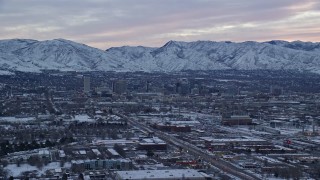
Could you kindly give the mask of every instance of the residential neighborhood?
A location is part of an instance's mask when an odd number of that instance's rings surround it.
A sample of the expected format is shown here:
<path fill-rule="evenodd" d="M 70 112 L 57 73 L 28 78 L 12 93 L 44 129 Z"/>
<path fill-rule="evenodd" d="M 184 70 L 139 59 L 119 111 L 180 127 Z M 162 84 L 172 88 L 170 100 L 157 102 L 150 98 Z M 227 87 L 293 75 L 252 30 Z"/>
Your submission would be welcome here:
<path fill-rule="evenodd" d="M 0 108 L 0 155 L 1 159 L 0 179 L 109 179 L 113 180 L 136 179 L 192 179 L 196 180 L 223 179 L 318 179 L 320 175 L 320 128 L 320 111 L 319 76 L 304 75 L 309 81 L 302 80 L 292 72 L 277 72 L 233 71 L 206 72 L 180 73 L 169 76 L 163 73 L 131 73 L 99 72 L 84 73 L 74 72 L 45 71 L 40 74 L 29 73 L 1 76 L 2 82 L 0 90 L 1 101 Z M 264 78 L 256 78 L 262 73 L 269 75 Z M 287 78 L 297 78 L 290 82 Z"/>

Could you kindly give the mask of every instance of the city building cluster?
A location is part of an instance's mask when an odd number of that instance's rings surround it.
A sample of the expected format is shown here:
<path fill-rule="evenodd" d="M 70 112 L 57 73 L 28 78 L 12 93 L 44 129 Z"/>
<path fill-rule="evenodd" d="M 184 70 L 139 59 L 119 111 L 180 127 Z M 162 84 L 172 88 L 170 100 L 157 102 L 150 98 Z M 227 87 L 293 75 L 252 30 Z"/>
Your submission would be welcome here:
<path fill-rule="evenodd" d="M 134 73 L 96 72 L 87 73 L 46 70 L 41 73 L 26 73 L 18 72 L 14 75 L 0 75 L 0 154 L 0 179 L 96 179 L 127 180 L 152 179 L 156 180 L 173 179 L 205 180 L 214 179 L 320 179 L 320 174 L 320 92 L 320 77 L 313 74 L 301 74 L 289 71 L 236 71 L 232 70 L 218 71 L 182 72 L 169 74 L 138 72 Z"/>

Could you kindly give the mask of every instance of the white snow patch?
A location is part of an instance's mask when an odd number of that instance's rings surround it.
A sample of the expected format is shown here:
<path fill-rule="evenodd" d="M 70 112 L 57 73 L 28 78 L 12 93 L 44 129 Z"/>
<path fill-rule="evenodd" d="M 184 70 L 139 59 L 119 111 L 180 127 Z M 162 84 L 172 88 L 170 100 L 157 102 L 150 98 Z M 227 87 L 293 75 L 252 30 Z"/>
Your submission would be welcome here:
<path fill-rule="evenodd" d="M 48 170 L 52 170 L 56 169 L 61 168 L 59 162 L 52 162 L 45 166 L 44 166 L 40 169 L 34 166 L 32 166 L 28 164 L 21 164 L 19 167 L 15 164 L 10 164 L 4 168 L 4 169 L 9 171 L 9 175 L 14 177 L 18 176 L 24 172 L 31 171 L 36 171 L 39 175 L 44 174 Z M 64 168 L 69 168 L 71 167 L 71 163 L 64 163 Z"/>

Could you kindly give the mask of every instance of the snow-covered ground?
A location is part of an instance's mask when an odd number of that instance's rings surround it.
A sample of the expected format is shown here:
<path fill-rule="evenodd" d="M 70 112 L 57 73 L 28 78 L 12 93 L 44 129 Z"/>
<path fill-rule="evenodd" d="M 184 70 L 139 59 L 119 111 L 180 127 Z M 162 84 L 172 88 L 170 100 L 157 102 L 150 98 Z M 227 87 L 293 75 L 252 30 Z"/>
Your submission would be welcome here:
<path fill-rule="evenodd" d="M 13 75 L 14 73 L 7 71 L 0 70 L 0 75 Z"/>
<path fill-rule="evenodd" d="M 75 117 L 76 118 L 72 119 L 80 122 L 94 122 L 95 120 L 90 117 L 86 114 L 83 114 L 79 115 L 75 115 Z"/>
<path fill-rule="evenodd" d="M 0 121 L 15 122 L 23 123 L 24 122 L 33 121 L 37 119 L 34 117 L 24 117 L 18 118 L 20 117 L 15 117 L 9 116 L 11 117 L 0 117 Z"/>
<path fill-rule="evenodd" d="M 10 164 L 4 168 L 6 169 L 4 170 L 8 170 L 9 174 L 9 175 L 14 177 L 18 176 L 22 173 L 28 171 L 36 171 L 39 175 L 44 174 L 48 170 L 52 170 L 56 169 L 61 168 L 59 162 L 54 162 L 50 163 L 45 166 L 44 166 L 40 169 L 35 166 L 32 166 L 28 164 L 21 164 L 19 167 L 15 164 Z M 64 168 L 70 168 L 71 166 L 71 164 L 69 163 L 64 163 Z"/>

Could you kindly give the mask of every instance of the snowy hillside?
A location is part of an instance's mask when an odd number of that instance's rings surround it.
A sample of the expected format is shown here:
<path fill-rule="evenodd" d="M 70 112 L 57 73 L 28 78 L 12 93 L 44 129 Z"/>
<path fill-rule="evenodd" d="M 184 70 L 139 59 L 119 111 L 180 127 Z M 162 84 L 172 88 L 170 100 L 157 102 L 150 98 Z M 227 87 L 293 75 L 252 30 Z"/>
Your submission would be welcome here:
<path fill-rule="evenodd" d="M 38 72 L 42 69 L 59 69 L 65 71 L 69 70 L 84 71 L 91 71 L 95 70 L 104 71 L 157 71 L 168 72 L 186 70 L 201 70 L 234 69 L 250 70 L 257 69 L 298 69 L 296 70 L 320 73 L 320 43 L 316 43 L 296 41 L 292 42 L 280 41 L 271 41 L 262 43 L 254 42 L 245 42 L 241 43 L 225 42 L 200 41 L 192 42 L 182 42 L 170 41 L 160 48 L 139 47 L 125 47 L 111 48 L 105 51 L 67 40 L 59 39 L 43 41 L 16 39 L 13 40 L 4 40 L 0 41 L 0 71 L 4 73 L 8 71 L 21 71 Z"/>

